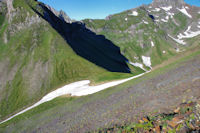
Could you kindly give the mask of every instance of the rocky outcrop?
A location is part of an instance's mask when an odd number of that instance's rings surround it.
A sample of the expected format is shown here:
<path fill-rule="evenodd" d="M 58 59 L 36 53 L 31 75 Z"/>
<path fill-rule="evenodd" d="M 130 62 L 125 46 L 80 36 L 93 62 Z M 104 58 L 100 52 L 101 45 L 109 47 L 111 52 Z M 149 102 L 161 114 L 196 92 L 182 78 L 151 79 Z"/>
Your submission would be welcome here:
<path fill-rule="evenodd" d="M 7 12 L 8 20 L 10 23 L 12 19 L 11 15 L 11 12 L 14 10 L 13 5 L 13 0 L 0 0 L 0 4 L 1 2 L 6 3 L 7 7 Z"/>
<path fill-rule="evenodd" d="M 184 4 L 185 4 L 184 0 L 154 0 L 152 4 L 152 5 L 157 6 L 168 6 L 179 7 L 183 5 Z"/>
<path fill-rule="evenodd" d="M 68 15 L 62 10 L 61 11 L 57 11 L 53 8 L 47 5 L 45 5 L 53 14 L 64 21 L 68 23 L 72 23 L 72 21 Z"/>

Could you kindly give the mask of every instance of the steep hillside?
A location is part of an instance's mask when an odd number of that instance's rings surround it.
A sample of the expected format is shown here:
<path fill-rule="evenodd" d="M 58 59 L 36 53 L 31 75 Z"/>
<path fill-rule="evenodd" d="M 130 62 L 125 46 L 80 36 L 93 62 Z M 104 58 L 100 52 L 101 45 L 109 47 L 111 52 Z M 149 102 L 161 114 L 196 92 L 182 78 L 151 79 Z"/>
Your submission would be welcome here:
<path fill-rule="evenodd" d="M 109 72 L 109 71 L 130 73 L 130 71 L 126 63 L 127 59 L 120 54 L 120 49 L 117 47 L 110 41 L 102 37 L 99 37 L 92 33 L 89 39 L 93 38 L 93 40 L 88 40 L 86 35 L 82 35 L 86 32 L 80 32 L 79 36 L 82 36 L 82 40 L 86 43 L 81 43 L 78 47 L 83 49 L 93 45 L 91 52 L 93 49 L 102 61 L 102 63 L 106 64 L 105 67 L 101 64 L 92 60 L 86 59 L 82 56 L 77 55 L 75 50 L 73 48 L 58 30 L 53 27 L 50 22 L 44 19 L 35 12 L 37 11 L 44 14 L 47 13 L 36 1 L 14 0 L 3 1 L 4 0 L 0 2 L 0 69 L 0 119 L 4 119 L 10 115 L 22 110 L 22 108 L 29 106 L 39 100 L 42 96 L 59 87 L 75 81 L 86 79 L 89 79 L 93 81 L 101 82 L 108 80 L 117 79 L 131 76 L 130 74 L 114 73 Z M 65 23 L 70 21 L 62 11 L 58 15 L 57 21 Z M 67 27 L 61 27 L 73 32 L 74 28 L 76 29 L 79 25 L 69 23 Z M 94 44 L 103 45 L 109 45 L 105 48 L 97 49 L 100 47 L 95 47 Z M 132 72 L 135 74 L 142 72 L 142 70 L 138 69 Z M 108 53 L 104 55 L 99 55 L 104 50 Z M 86 47 L 79 46 L 83 44 L 88 44 L 89 45 Z M 54 14 L 57 12 L 49 12 L 48 13 Z M 92 54 L 95 58 L 95 53 Z M 75 42 L 74 45 L 78 43 Z"/>
<path fill-rule="evenodd" d="M 109 16 L 105 19 L 101 19 L 95 20 L 91 19 L 87 19 L 80 22 L 74 22 L 62 11 L 59 12 L 48 6 L 36 0 L 0 0 L 0 93 L 0 121 L 28 106 L 38 101 L 46 94 L 62 86 L 72 82 L 81 80 L 88 79 L 94 82 L 104 82 L 110 80 L 114 80 L 127 77 L 138 74 L 150 69 L 166 60 L 187 49 L 194 46 L 199 45 L 200 23 L 200 8 L 188 5 L 182 0 L 155 0 L 151 5 L 146 5 Z"/>

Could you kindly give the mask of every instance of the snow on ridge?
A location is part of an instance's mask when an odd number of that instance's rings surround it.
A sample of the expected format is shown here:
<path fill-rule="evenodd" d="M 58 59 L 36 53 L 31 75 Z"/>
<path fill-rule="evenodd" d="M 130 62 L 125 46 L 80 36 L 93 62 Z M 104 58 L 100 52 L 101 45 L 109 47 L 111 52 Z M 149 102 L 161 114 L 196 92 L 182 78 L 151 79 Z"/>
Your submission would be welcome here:
<path fill-rule="evenodd" d="M 189 7 L 187 6 L 184 7 L 187 9 L 189 9 Z"/>
<path fill-rule="evenodd" d="M 167 12 L 168 16 L 169 15 L 172 19 L 174 15 L 174 13 Z"/>
<path fill-rule="evenodd" d="M 187 30 L 184 32 L 186 33 L 190 31 L 191 27 L 192 26 L 188 26 Z"/>
<path fill-rule="evenodd" d="M 184 40 L 177 39 L 168 34 L 169 37 L 178 43 L 184 45 L 186 45 L 186 42 L 182 41 Z"/>
<path fill-rule="evenodd" d="M 151 11 L 158 12 L 162 9 L 158 8 L 156 8 L 153 10 Z"/>
<path fill-rule="evenodd" d="M 186 9 L 184 8 L 181 9 L 177 8 L 178 10 L 190 18 L 192 18 L 192 16 L 188 13 Z"/>
<path fill-rule="evenodd" d="M 170 11 L 172 8 L 172 6 L 167 6 L 169 7 L 161 7 L 162 9 L 166 11 Z"/>
<path fill-rule="evenodd" d="M 142 56 L 143 63 L 148 67 L 152 68 L 151 65 L 151 58 L 150 57 Z"/>
<path fill-rule="evenodd" d="M 161 21 L 165 22 L 169 22 L 167 20 L 163 19 L 161 19 Z"/>
<path fill-rule="evenodd" d="M 155 45 L 153 41 L 151 41 L 151 46 L 154 47 Z"/>
<path fill-rule="evenodd" d="M 134 16 L 138 16 L 138 12 L 136 11 L 132 11 L 132 13 L 128 15 Z"/>
<path fill-rule="evenodd" d="M 181 32 L 178 36 L 177 34 L 177 36 L 179 40 L 185 38 L 190 38 L 200 35 L 200 30 L 198 31 L 191 31 L 191 26 L 188 26 L 187 30 L 184 32 L 184 36 Z"/>
<path fill-rule="evenodd" d="M 188 27 L 184 33 L 179 33 L 177 36 L 178 39 L 174 38 L 168 34 L 169 37 L 172 38 L 172 39 L 180 44 L 186 45 L 185 44 L 187 43 L 185 42 L 181 39 L 192 38 L 196 36 L 200 35 L 200 30 L 198 31 L 191 31 L 191 26 L 188 26 Z M 200 28 L 200 25 L 196 26 L 199 28 Z"/>

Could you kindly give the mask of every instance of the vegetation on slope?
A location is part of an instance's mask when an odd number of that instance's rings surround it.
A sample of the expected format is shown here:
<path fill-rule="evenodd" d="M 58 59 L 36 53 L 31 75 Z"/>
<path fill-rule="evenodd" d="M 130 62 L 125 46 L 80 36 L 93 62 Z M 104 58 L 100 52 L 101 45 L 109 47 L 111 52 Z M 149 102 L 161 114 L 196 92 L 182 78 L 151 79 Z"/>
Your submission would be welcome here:
<path fill-rule="evenodd" d="M 120 125 L 117 125 L 111 128 L 103 129 L 99 129 L 98 131 L 94 131 L 94 132 L 103 133 L 103 132 L 110 133 L 116 133 L 114 132 L 123 133 L 130 133 L 135 132 L 139 133 L 150 132 L 158 133 L 165 132 L 169 133 L 184 132 L 199 132 L 200 130 L 200 116 L 199 118 L 200 112 L 200 100 L 196 101 L 198 102 L 192 102 L 190 101 L 186 103 L 183 103 L 179 106 L 172 112 L 167 114 L 156 114 L 149 116 L 143 117 L 138 123 L 134 123 L 118 126 Z"/>
<path fill-rule="evenodd" d="M 7 23 L 7 19 L 1 21 L 0 42 L 0 66 L 2 69 L 0 72 L 4 79 L 1 79 L 2 83 L 0 90 L 0 119 L 3 119 L 11 115 L 36 102 L 40 99 L 46 94 L 52 91 L 57 88 L 72 82 L 88 79 L 92 81 L 93 83 L 109 81 L 110 80 L 124 78 L 132 76 L 132 74 L 114 73 L 108 71 L 92 63 L 77 55 L 61 36 L 46 22 L 44 20 L 37 16 L 24 0 L 14 0 L 14 7 L 16 10 L 15 15 L 12 19 L 11 23 Z M 135 71 L 134 74 L 140 73 L 142 71 Z M 7 42 L 4 42 L 6 38 Z M 33 5 L 36 3 L 32 3 Z"/>
<path fill-rule="evenodd" d="M 99 34 L 105 35 L 108 39 L 112 40 L 116 45 L 120 47 L 123 53 L 130 61 L 135 62 L 142 62 L 141 56 L 147 55 L 146 56 L 151 56 L 153 66 L 154 66 L 175 55 L 175 50 L 172 46 L 172 44 L 165 39 L 166 35 L 166 33 L 161 29 L 153 22 L 152 18 L 150 18 L 146 11 L 141 7 L 142 8 L 137 8 L 138 16 L 134 16 L 130 15 L 133 11 L 129 10 L 121 13 L 109 16 L 108 19 L 102 20 L 98 19 L 98 20 L 87 19 L 82 21 L 87 24 L 85 25 L 88 27 Z M 155 47 L 152 47 L 151 42 L 152 41 L 155 43 Z M 164 55 L 163 51 L 167 51 Z M 145 21 L 149 24 L 145 24 L 144 22 Z"/>

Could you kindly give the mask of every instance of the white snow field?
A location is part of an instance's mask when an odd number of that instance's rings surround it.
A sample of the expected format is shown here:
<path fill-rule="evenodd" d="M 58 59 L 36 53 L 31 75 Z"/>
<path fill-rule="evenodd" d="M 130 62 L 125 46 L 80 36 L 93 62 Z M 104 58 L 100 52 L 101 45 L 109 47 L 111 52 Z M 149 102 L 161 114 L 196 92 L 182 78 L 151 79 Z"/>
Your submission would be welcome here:
<path fill-rule="evenodd" d="M 0 124 L 4 123 L 19 115 L 24 113 L 42 104 L 43 103 L 50 101 L 60 96 L 67 95 L 67 94 L 71 94 L 71 96 L 84 96 L 88 95 L 93 94 L 111 87 L 121 84 L 133 79 L 143 76 L 145 74 L 151 72 L 149 71 L 143 73 L 126 79 L 115 81 L 110 82 L 95 86 L 89 86 L 90 82 L 89 80 L 85 80 L 72 83 L 62 87 L 56 90 L 51 92 L 45 96 L 38 102 L 31 106 L 27 108 L 12 116 L 5 120 L 0 122 Z"/>
<path fill-rule="evenodd" d="M 190 18 L 192 18 L 192 16 L 188 13 L 186 9 L 184 8 L 181 9 L 177 8 L 177 9 Z"/>

